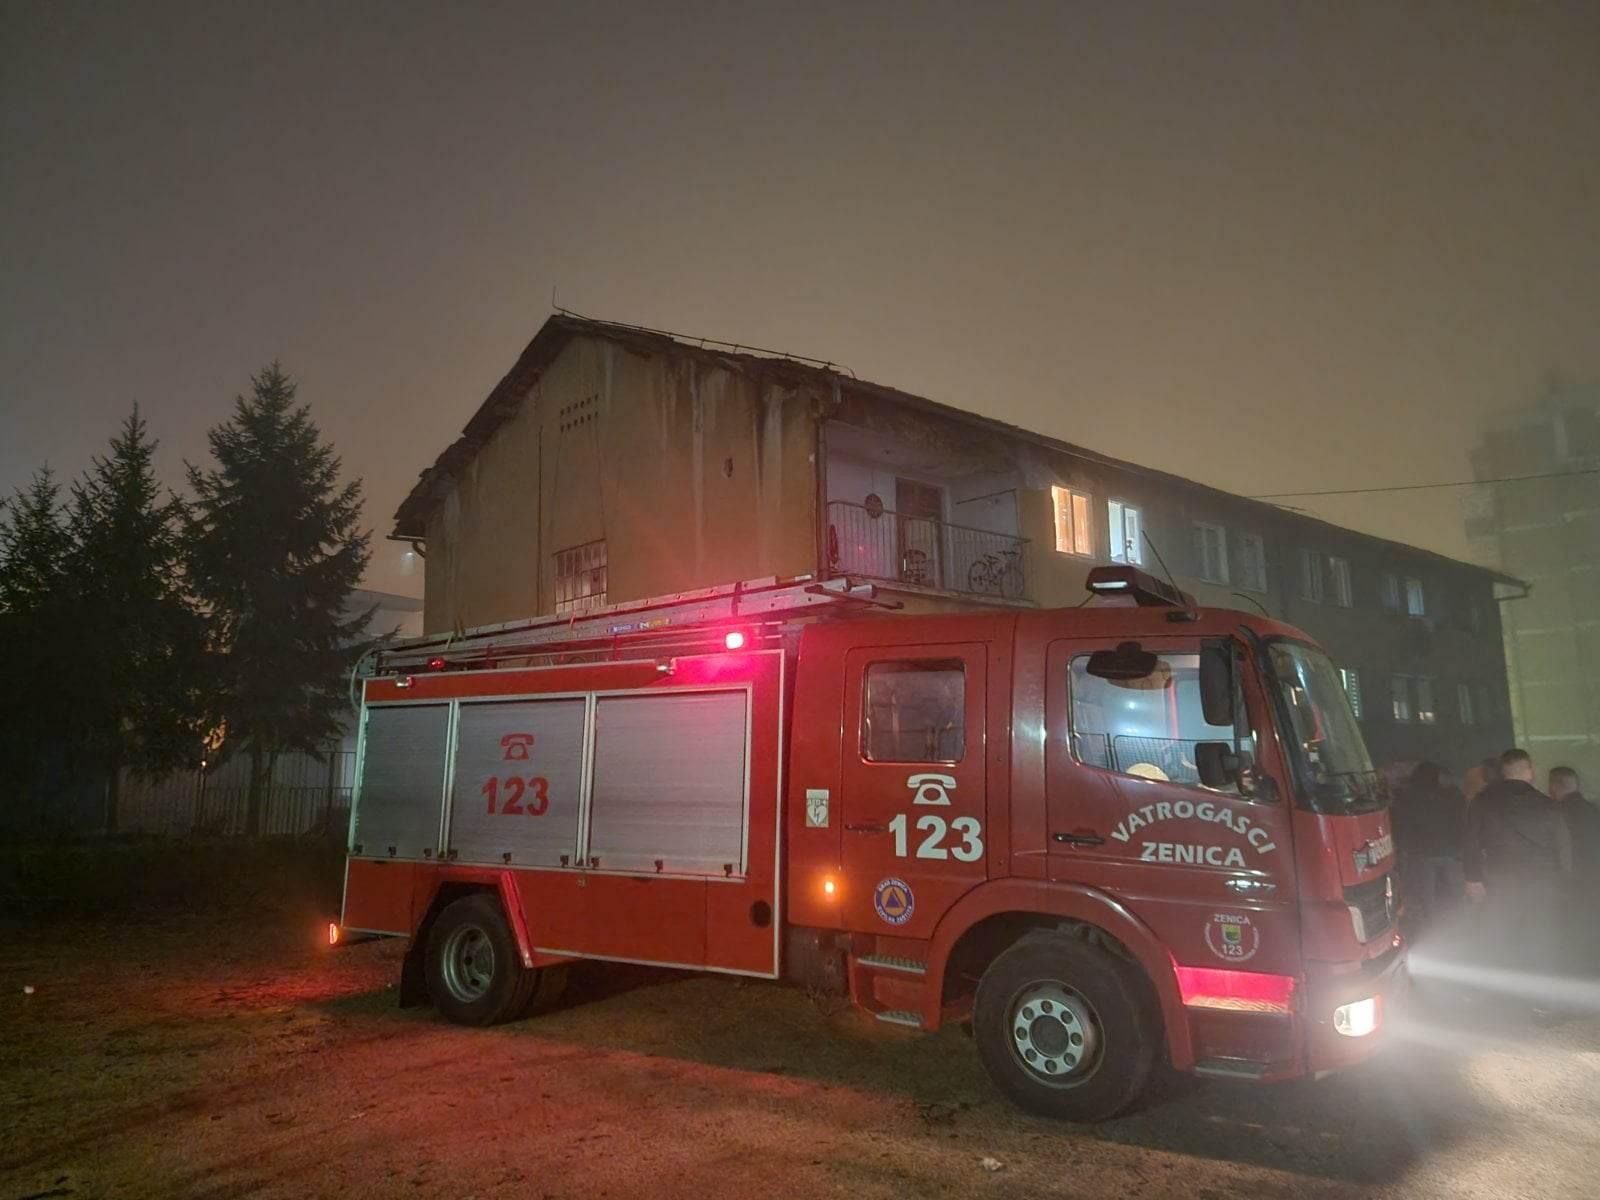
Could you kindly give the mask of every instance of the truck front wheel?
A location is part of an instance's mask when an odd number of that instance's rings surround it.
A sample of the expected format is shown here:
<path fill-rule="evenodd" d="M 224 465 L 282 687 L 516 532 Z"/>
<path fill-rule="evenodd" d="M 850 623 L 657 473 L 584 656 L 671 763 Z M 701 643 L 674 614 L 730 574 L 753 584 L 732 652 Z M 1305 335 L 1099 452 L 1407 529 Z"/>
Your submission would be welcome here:
<path fill-rule="evenodd" d="M 455 900 L 438 915 L 429 934 L 425 960 L 427 992 L 436 1009 L 454 1023 L 484 1027 L 513 1019 L 526 1012 L 539 984 L 541 971 L 524 968 L 513 936 L 496 899 L 482 892 Z"/>
<path fill-rule="evenodd" d="M 1066 933 L 1042 931 L 1027 935 L 999 955 L 982 975 L 975 1000 L 974 1032 L 981 1061 L 994 1083 L 1020 1107 L 1041 1115 L 1081 1122 L 1106 1120 L 1131 1106 L 1149 1079 L 1160 1033 L 1146 985 L 1135 966 Z"/>

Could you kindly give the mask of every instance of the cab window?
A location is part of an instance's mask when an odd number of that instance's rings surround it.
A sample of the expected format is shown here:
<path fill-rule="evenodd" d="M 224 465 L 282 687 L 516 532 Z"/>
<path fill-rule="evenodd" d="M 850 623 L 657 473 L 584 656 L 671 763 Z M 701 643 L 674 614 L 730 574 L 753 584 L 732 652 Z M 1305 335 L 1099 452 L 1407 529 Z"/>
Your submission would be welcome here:
<path fill-rule="evenodd" d="M 864 674 L 861 741 L 863 758 L 875 762 L 908 762 L 955 763 L 963 759 L 965 738 L 965 670 L 959 659 L 897 660 L 868 664 Z"/>
<path fill-rule="evenodd" d="M 1236 739 L 1235 728 L 1209 725 L 1204 718 L 1199 688 L 1199 653 L 1158 653 L 1155 670 L 1141 679 L 1109 680 L 1088 674 L 1089 655 L 1074 657 L 1069 674 L 1071 741 L 1074 756 L 1086 765 L 1133 776 L 1202 788 L 1193 749 L 1198 741 L 1220 741 L 1244 750 L 1253 750 L 1253 734 Z M 1237 794 L 1235 785 L 1222 790 Z"/>

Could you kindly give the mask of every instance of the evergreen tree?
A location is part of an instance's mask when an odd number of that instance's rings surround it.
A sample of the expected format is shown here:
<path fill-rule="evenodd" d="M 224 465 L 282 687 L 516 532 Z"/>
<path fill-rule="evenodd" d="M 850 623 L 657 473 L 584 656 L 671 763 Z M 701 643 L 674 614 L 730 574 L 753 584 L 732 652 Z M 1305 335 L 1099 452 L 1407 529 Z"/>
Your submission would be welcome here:
<path fill-rule="evenodd" d="M 9 686 L 0 690 L 0 786 L 13 806 L 39 781 L 44 746 L 61 743 L 67 735 L 61 724 L 71 710 L 67 692 L 69 672 L 63 670 L 63 655 L 71 654 L 72 644 L 64 599 L 71 539 L 63 520 L 59 485 L 48 465 L 36 472 L 28 489 L 18 491 L 0 513 L 0 643 L 7 647 Z"/>
<path fill-rule="evenodd" d="M 20 617 L 43 611 L 59 598 L 59 590 L 66 568 L 66 557 L 71 544 L 59 497 L 60 488 L 48 464 L 36 472 L 26 492 L 19 489 L 9 503 L 0 507 L 0 613 Z"/>
<path fill-rule="evenodd" d="M 340 459 L 323 443 L 306 407 L 295 403 L 296 386 L 275 362 L 252 378 L 253 394 L 237 399 L 233 416 L 208 434 L 216 468 L 189 467 L 188 475 L 195 497 L 188 525 L 188 577 L 209 620 L 215 657 L 213 719 L 223 727 L 225 753 L 246 752 L 250 757 L 247 833 L 259 833 L 266 756 L 287 749 L 318 755 L 339 730 L 347 699 L 347 673 L 370 612 L 345 616 L 349 600 L 368 563 L 368 535 L 360 531 L 361 482 L 339 483 Z"/>
<path fill-rule="evenodd" d="M 136 406 L 112 441 L 110 457 L 97 458 L 73 491 L 67 592 L 74 625 L 73 654 L 84 663 L 74 682 L 74 746 L 106 776 L 105 829 L 115 833 L 121 774 L 125 766 L 145 775 L 168 771 L 197 756 L 201 735 L 200 670 L 204 645 L 204 628 L 182 589 L 182 532 L 186 506 L 174 495 L 163 498 L 152 464 L 155 447 Z"/>

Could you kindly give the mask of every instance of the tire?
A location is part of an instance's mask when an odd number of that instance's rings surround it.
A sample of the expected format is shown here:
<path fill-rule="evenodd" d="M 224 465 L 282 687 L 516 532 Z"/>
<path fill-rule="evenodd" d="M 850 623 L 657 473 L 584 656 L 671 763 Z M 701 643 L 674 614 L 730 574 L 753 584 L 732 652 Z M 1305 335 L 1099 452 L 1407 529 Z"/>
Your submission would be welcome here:
<path fill-rule="evenodd" d="M 533 973 L 537 977 L 524 1007 L 519 1015 L 530 1016 L 549 1011 L 558 1005 L 566 989 L 569 977 L 568 969 L 564 964 L 536 969 Z"/>
<path fill-rule="evenodd" d="M 1042 930 L 1025 936 L 994 959 L 980 980 L 974 1007 L 974 1029 L 979 1057 L 994 1084 L 1020 1107 L 1038 1115 L 1086 1123 L 1108 1119 L 1132 1106 L 1150 1079 L 1161 1031 L 1149 985 L 1137 967 L 1066 933 Z"/>
<path fill-rule="evenodd" d="M 436 1009 L 452 1023 L 485 1027 L 522 1016 L 534 1001 L 543 972 L 525 968 L 497 898 L 480 892 L 457 900 L 444 909 L 435 921 L 428 938 L 424 965 L 428 997 Z"/>

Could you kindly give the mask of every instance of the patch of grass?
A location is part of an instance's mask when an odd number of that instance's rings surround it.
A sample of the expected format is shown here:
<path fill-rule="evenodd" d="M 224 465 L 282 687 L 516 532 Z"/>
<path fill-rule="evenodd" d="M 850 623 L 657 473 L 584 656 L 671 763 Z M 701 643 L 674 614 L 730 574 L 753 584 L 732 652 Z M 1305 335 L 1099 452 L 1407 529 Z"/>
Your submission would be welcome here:
<path fill-rule="evenodd" d="M 328 912 L 337 908 L 343 877 L 344 849 L 323 839 L 237 839 L 137 840 L 74 844 L 27 844 L 0 848 L 0 915 L 28 923 L 109 914 L 292 908 Z"/>

